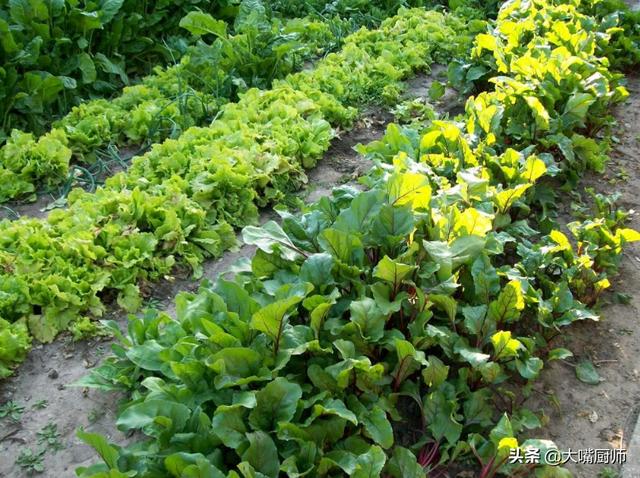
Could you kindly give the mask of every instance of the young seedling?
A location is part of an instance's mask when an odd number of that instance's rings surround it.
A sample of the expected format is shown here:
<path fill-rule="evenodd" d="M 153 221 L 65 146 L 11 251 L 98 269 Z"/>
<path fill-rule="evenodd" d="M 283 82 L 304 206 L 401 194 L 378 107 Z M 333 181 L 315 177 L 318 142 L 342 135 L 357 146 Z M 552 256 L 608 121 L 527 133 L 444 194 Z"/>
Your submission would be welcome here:
<path fill-rule="evenodd" d="M 144 309 L 160 310 L 162 306 L 162 302 L 159 298 L 151 297 L 144 301 L 143 308 Z"/>
<path fill-rule="evenodd" d="M 621 166 L 619 170 L 616 174 L 617 179 L 622 181 L 626 181 L 630 178 L 630 174 L 626 168 L 622 167 Z"/>
<path fill-rule="evenodd" d="M 42 430 L 37 432 L 38 439 L 38 443 L 44 445 L 48 448 L 52 450 L 54 453 L 64 448 L 64 447 L 60 440 L 60 434 L 57 429 L 57 424 L 49 422 Z"/>
<path fill-rule="evenodd" d="M 42 473 L 44 470 L 43 458 L 45 451 L 44 449 L 36 452 L 33 451 L 29 448 L 25 448 L 27 449 L 22 450 L 17 458 L 16 463 L 21 468 L 29 475 L 36 473 Z"/>
<path fill-rule="evenodd" d="M 48 405 L 48 400 L 44 399 L 36 402 L 32 407 L 35 409 L 40 410 L 45 409 Z"/>
<path fill-rule="evenodd" d="M 8 401 L 0 407 L 0 418 L 8 418 L 16 422 L 20 421 L 22 417 L 25 407 L 20 405 L 13 401 Z"/>

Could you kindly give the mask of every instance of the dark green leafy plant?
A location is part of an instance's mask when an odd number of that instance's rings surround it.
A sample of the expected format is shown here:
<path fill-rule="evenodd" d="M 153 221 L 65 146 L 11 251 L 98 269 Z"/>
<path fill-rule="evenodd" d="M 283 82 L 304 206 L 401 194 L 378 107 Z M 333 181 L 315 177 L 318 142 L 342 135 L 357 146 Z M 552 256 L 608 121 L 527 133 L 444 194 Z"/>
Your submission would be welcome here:
<path fill-rule="evenodd" d="M 13 401 L 11 400 L 0 406 L 0 418 L 8 418 L 15 422 L 19 422 L 25 409 L 26 408 Z"/>
<path fill-rule="evenodd" d="M 23 128 L 40 134 L 52 117 L 62 114 L 81 100 L 94 95 L 107 96 L 130 82 L 129 78 L 147 73 L 158 63 L 166 64 L 183 54 L 191 42 L 178 22 L 187 13 L 197 9 L 232 20 L 240 2 L 235 0 L 202 1 L 198 0 L 158 1 L 138 2 L 134 0 L 108 0 L 87 2 L 31 0 L 13 0 L 0 6 L 0 76 L 3 80 L 0 92 L 0 144 L 8 135 L 12 128 Z"/>
<path fill-rule="evenodd" d="M 29 448 L 24 448 L 20 453 L 16 460 L 16 464 L 21 468 L 29 475 L 40 473 L 44 472 L 45 468 L 43 462 L 45 451 L 44 449 L 36 452 Z"/>
<path fill-rule="evenodd" d="M 324 18 L 339 17 L 347 19 L 355 25 L 372 27 L 376 26 L 386 18 L 395 15 L 401 7 L 410 8 L 423 7 L 428 3 L 423 0 L 375 0 L 371 1 L 357 0 L 309 0 L 297 1 L 275 0 L 268 3 L 274 13 L 291 17 L 316 16 Z"/>
<path fill-rule="evenodd" d="M 640 61 L 640 11 L 631 9 L 623 0 L 593 0 L 589 1 L 580 6 L 587 14 L 601 18 L 603 23 L 617 26 L 619 29 L 602 52 L 611 60 L 612 67 L 623 70 L 632 70 Z"/>
<path fill-rule="evenodd" d="M 527 381 L 536 377 L 542 367 L 538 349 L 545 332 L 523 334 L 540 328 L 537 322 L 555 295 L 536 280 L 515 272 L 510 264 L 500 264 L 504 246 L 516 240 L 506 232 L 494 230 L 498 197 L 503 190 L 469 171 L 451 188 L 462 191 L 476 185 L 466 202 L 451 203 L 451 194 L 430 180 L 428 168 L 405 159 L 373 182 L 364 194 L 345 187 L 307 210 L 301 218 L 284 214 L 282 227 L 273 223 L 244 229 L 244 241 L 259 247 L 249 270 L 230 282 L 223 279 L 195 294 L 183 294 L 177 301 L 178 319 L 154 312 L 131 320 L 128 339 L 123 337 L 119 354 L 78 385 L 133 391 L 138 398 L 125 408 L 117 423 L 123 431 L 142 428 L 160 448 L 160 454 L 132 461 L 131 450 L 110 447 L 111 465 L 80 470 L 81 477 L 103 472 L 172 473 L 173 463 L 230 476 L 251 469 L 270 476 L 308 471 L 317 476 L 338 472 L 357 475 L 372 465 L 377 473 L 398 473 L 394 457 L 402 455 L 415 476 L 445 468 L 450 459 L 469 460 L 475 451 L 487 477 L 504 468 L 509 448 L 519 446 L 514 435 L 525 427 L 535 427 L 529 412 L 506 409 L 513 417 L 494 420 L 492 395 L 506 393 L 506 380 Z M 221 455 L 198 455 L 196 442 L 173 443 L 167 438 L 175 434 L 197 437 L 216 447 Z M 396 447 L 391 460 L 384 451 L 409 440 L 412 451 Z M 82 435 L 91 444 L 102 447 L 95 436 Z M 532 161 L 522 164 L 523 174 L 531 168 Z M 411 423 L 423 423 L 422 431 L 415 430 Z M 173 393 L 182 397 L 179 403 L 170 398 Z M 568 319 L 558 316 L 557 327 Z"/>

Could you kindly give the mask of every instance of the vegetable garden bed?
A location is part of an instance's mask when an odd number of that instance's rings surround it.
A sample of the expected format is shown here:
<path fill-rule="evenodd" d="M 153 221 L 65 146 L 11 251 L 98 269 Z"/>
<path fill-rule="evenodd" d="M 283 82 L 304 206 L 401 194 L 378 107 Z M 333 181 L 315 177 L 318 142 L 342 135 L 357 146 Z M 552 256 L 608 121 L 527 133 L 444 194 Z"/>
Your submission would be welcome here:
<path fill-rule="evenodd" d="M 233 267 L 234 277 L 219 277 L 194 292 L 179 294 L 171 315 L 151 310 L 130 319 L 123 335 L 114 323 L 105 324 L 117 339 L 113 355 L 75 385 L 125 394 L 115 422 L 120 431 L 133 434 L 128 443 L 111 444 L 99 433 L 78 432 L 78 437 L 98 450 L 102 463 L 76 470 L 81 477 L 168 476 L 256 477 L 267 476 L 445 477 L 449 476 L 565 478 L 572 472 L 542 456 L 537 463 L 515 463 L 509 459 L 514 450 L 547 450 L 568 445 L 543 439 L 548 415 L 539 412 L 540 397 L 555 397 L 554 391 L 533 384 L 552 361 L 570 368 L 579 380 L 599 387 L 598 366 L 619 360 L 588 349 L 571 352 L 560 339 L 566 330 L 588 330 L 619 271 L 627 244 L 640 240 L 640 234 L 626 224 L 633 217 L 610 196 L 594 193 L 588 202 L 575 201 L 584 176 L 606 171 L 610 150 L 615 145 L 613 108 L 628 98 L 623 76 L 614 69 L 628 67 L 639 50 L 635 16 L 613 0 L 558 1 L 505 2 L 495 23 L 478 34 L 479 22 L 465 24 L 476 35 L 472 53 L 451 63 L 448 78 L 460 91 L 473 93 L 460 116 L 440 119 L 418 103 L 397 104 L 398 119 L 410 117 L 407 126 L 390 125 L 384 137 L 356 149 L 376 165 L 360 180 L 361 188 L 341 187 L 295 214 L 278 208 L 279 219 L 254 227 L 258 207 L 279 201 L 306 180 L 301 168 L 310 168 L 327 148 L 335 125 L 349 127 L 355 113 L 351 106 L 378 97 L 398 102 L 399 80 L 428 65 L 425 56 L 451 60 L 465 48 L 465 37 L 441 51 L 433 40 L 453 35 L 452 24 L 463 26 L 455 17 L 419 10 L 402 11 L 376 30 L 354 33 L 339 54 L 327 56 L 312 70 L 294 74 L 267 91 L 252 90 L 224 108 L 220 120 L 155 147 L 95 194 L 75 193 L 68 215 L 87 212 L 90 204 L 118 205 L 131 195 L 133 208 L 108 225 L 120 236 L 156 240 L 147 259 L 152 266 L 137 262 L 136 274 L 124 279 L 117 270 L 101 287 L 119 292 L 118 303 L 132 309 L 139 307 L 139 288 L 169 271 L 175 256 L 199 273 L 206 255 L 217 257 L 232 239 L 232 227 L 243 227 L 243 243 L 256 248 L 250 260 Z M 28 322 L 18 317 L 7 323 L 8 337 L 28 327 L 36 338 L 47 340 L 66 327 L 85 324 L 59 315 L 101 310 L 103 295 L 79 294 L 80 305 L 59 294 L 39 316 L 41 304 L 31 301 Z M 188 207 L 175 218 L 183 226 L 188 211 L 199 211 L 205 236 L 183 228 L 184 242 L 153 222 L 161 205 L 170 213 L 178 190 Z M 7 253 L 4 268 L 17 264 L 26 279 L 40 265 L 66 267 L 66 263 L 28 261 L 24 245 Z M 13 238 L 26 221 L 16 221 L 0 231 Z M 577 472 L 614 476 L 615 470 L 570 468 Z M 625 434 L 602 438 L 621 447 Z M 22 413 L 14 404 L 2 409 L 5 416 Z M 41 432 L 45 440 L 56 441 L 54 428 Z M 436 83 L 428 92 L 435 99 L 444 92 Z M 14 280 L 13 291 L 35 297 Z M 585 415 L 593 425 L 600 418 L 593 409 Z M 23 455 L 22 463 L 37 462 L 37 455 Z M 48 219 L 65 227 L 63 214 Z M 626 398 L 634 388 L 618 386 Z M 91 249 L 76 249 L 91 260 Z M 82 246 L 68 238 L 61 245 Z"/>

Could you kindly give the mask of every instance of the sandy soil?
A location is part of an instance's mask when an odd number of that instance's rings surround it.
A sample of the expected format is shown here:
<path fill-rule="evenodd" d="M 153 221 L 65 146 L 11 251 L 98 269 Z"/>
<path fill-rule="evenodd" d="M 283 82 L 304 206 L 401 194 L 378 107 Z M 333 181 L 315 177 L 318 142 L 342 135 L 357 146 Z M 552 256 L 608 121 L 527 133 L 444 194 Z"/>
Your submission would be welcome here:
<path fill-rule="evenodd" d="M 596 449 L 626 447 L 640 410 L 640 328 L 638 324 L 640 304 L 640 247 L 636 244 L 627 247 L 619 276 L 612 280 L 612 292 L 604 299 L 610 303 L 601 307 L 601 321 L 579 323 L 565 330 L 553 346 L 565 346 L 574 352 L 575 359 L 547 364 L 540 380 L 535 387 L 536 392 L 528 404 L 532 409 L 542 408 L 550 419 L 547 428 L 533 434 L 554 440 L 562 450 Z M 619 124 L 615 133 L 619 141 L 611 152 L 612 159 L 605 175 L 589 174 L 581 186 L 594 188 L 597 192 L 609 194 L 617 190 L 622 193 L 619 204 L 622 209 L 640 211 L 640 76 L 629 77 L 630 100 L 615 111 Z M 595 386 L 580 382 L 575 375 L 575 364 L 582 359 L 592 360 L 603 382 Z M 576 478 L 596 478 L 603 465 L 570 464 Z M 630 296 L 630 302 L 626 305 L 613 300 L 616 292 Z M 640 231 L 640 215 L 636 213 L 631 216 L 630 227 Z"/>

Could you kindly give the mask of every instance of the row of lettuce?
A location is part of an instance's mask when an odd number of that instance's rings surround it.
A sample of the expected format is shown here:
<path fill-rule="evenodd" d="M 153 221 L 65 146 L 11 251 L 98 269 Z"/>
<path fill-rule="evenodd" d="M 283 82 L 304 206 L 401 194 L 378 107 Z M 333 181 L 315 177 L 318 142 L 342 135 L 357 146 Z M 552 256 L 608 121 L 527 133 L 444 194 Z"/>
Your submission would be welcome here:
<path fill-rule="evenodd" d="M 344 0 L 310 2 L 297 0 L 284 2 L 262 2 L 258 0 L 150 0 L 143 2 L 132 0 L 115 0 L 87 2 L 64 0 L 14 0 L 0 4 L 0 125 L 0 144 L 4 143 L 11 130 L 17 128 L 40 134 L 50 126 L 52 120 L 64 115 L 74 106 L 89 98 L 110 96 L 134 80 L 148 73 L 158 64 L 165 65 L 180 59 L 203 36 L 209 40 L 212 32 L 206 30 L 212 17 L 232 25 L 248 11 L 266 10 L 270 18 L 284 17 L 295 18 L 310 15 L 328 17 L 339 15 L 350 19 L 349 23 L 374 23 L 395 12 L 401 6 L 423 3 L 415 0 L 375 0 L 371 2 Z M 194 31 L 199 27 L 205 27 L 205 31 Z"/>
<path fill-rule="evenodd" d="M 522 405 L 545 360 L 567 359 L 572 352 L 552 346 L 558 331 L 576 321 L 599 318 L 592 308 L 619 267 L 624 244 L 640 239 L 640 233 L 624 227 L 626 214 L 612 207 L 605 197 L 597 197 L 592 217 L 561 230 L 554 219 L 558 181 L 575 180 L 586 167 L 603 168 L 605 137 L 595 142 L 589 135 L 610 121 L 609 109 L 627 96 L 620 75 L 611 72 L 607 57 L 615 27 L 583 13 L 599 0 L 516 0 L 505 3 L 492 32 L 477 36 L 471 64 L 491 70 L 490 89 L 468 100 L 465 114 L 453 121 L 436 120 L 416 131 L 390 127 L 386 137 L 361 149 L 379 164 L 364 180 L 366 191 L 343 186 L 297 215 L 281 212 L 281 222 L 243 229 L 243 241 L 258 248 L 251 262 L 234 268 L 235 277 L 204 285 L 197 294 L 185 293 L 176 298 L 176 318 L 153 311 L 131 319 L 126 337 L 110 324 L 120 341 L 114 355 L 78 385 L 126 392 L 130 400 L 121 407 L 117 422 L 119 430 L 144 434 L 125 447 L 108 444 L 104 437 L 80 431 L 79 436 L 96 449 L 104 463 L 76 470 L 80 477 L 227 477 L 332 476 L 416 478 L 447 476 L 449 471 L 474 470 L 479 478 L 508 477 L 567 478 L 572 474 L 549 460 L 557 446 L 548 440 L 518 438 L 541 426 L 541 418 Z M 518 447 L 523 457 L 531 447 L 539 452 L 540 465 L 511 463 L 508 456 Z"/>
<path fill-rule="evenodd" d="M 187 268 L 199 276 L 204 259 L 218 256 L 236 242 L 233 228 L 256 222 L 259 207 L 277 201 L 306 182 L 303 169 L 311 166 L 328 148 L 334 133 L 332 126 L 348 127 L 358 112 L 353 106 L 374 98 L 395 98 L 400 92 L 399 81 L 435 61 L 443 62 L 469 49 L 473 36 L 469 28 L 484 29 L 484 22 L 475 21 L 468 25 L 456 16 L 422 10 L 406 10 L 374 30 L 361 30 L 348 38 L 341 52 L 326 56 L 316 67 L 276 82 L 271 90 L 250 89 L 236 102 L 224 106 L 218 119 L 209 127 L 191 127 L 177 140 L 169 139 L 134 160 L 128 170 L 110 178 L 104 187 L 91 194 L 78 189 L 70 193 L 68 209 L 52 211 L 46 219 L 25 218 L 0 222 L 0 376 L 11 374 L 10 365 L 23 360 L 33 337 L 48 343 L 63 329 L 87 326 L 90 317 L 102 316 L 106 303 L 115 300 L 127 310 L 136 310 L 141 304 L 140 291 L 148 290 L 150 284 Z"/>

